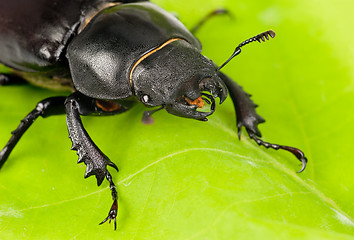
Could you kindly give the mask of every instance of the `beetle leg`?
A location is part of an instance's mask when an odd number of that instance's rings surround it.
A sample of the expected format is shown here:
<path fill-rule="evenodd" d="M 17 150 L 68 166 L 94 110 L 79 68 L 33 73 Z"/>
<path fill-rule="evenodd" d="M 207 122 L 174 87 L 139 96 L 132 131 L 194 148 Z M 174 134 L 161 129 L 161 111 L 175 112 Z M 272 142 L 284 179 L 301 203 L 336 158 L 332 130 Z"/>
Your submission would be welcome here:
<path fill-rule="evenodd" d="M 65 114 L 64 106 L 64 102 L 67 97 L 52 97 L 43 100 L 39 102 L 36 106 L 20 123 L 16 130 L 13 131 L 10 139 L 0 153 L 0 168 L 4 164 L 11 152 L 22 136 L 26 131 L 39 116 L 46 117 L 54 115 Z"/>
<path fill-rule="evenodd" d="M 0 85 L 16 85 L 29 83 L 22 78 L 18 76 L 11 74 L 7 74 L 4 73 L 0 74 Z"/>
<path fill-rule="evenodd" d="M 247 94 L 237 83 L 232 80 L 227 76 L 219 71 L 217 73 L 224 82 L 228 89 L 230 95 L 234 104 L 236 115 L 237 120 L 238 136 L 240 140 L 241 131 L 242 125 L 250 132 L 259 137 L 261 137 L 261 134 L 258 128 L 258 124 L 265 122 L 265 121 L 261 116 L 256 113 L 255 109 L 257 106 L 250 98 L 251 95 Z"/>
<path fill-rule="evenodd" d="M 192 28 L 191 28 L 190 32 L 195 35 L 198 30 L 208 21 L 215 16 L 220 15 L 225 15 L 223 14 L 232 15 L 227 10 L 222 8 L 219 8 L 212 11 L 205 16 Z"/>
<path fill-rule="evenodd" d="M 86 178 L 92 175 L 95 175 L 97 180 L 97 185 L 100 186 L 105 178 L 109 181 L 113 202 L 112 206 L 106 219 L 99 224 L 101 224 L 109 220 L 114 220 L 115 226 L 116 229 L 116 218 L 118 209 L 118 205 L 117 201 L 118 197 L 115 184 L 114 183 L 111 175 L 107 169 L 107 165 L 108 165 L 118 170 L 117 166 L 112 162 L 109 159 L 96 145 L 91 139 L 84 127 L 81 120 L 80 115 L 85 115 L 99 113 L 104 113 L 102 109 L 98 108 L 97 102 L 96 100 L 83 95 L 81 93 L 75 92 L 68 97 L 65 102 L 65 106 L 67 114 L 67 124 L 70 138 L 73 144 L 72 146 L 72 150 L 76 150 L 79 157 L 78 163 L 84 162 L 87 165 L 84 177 Z M 114 110 L 115 112 L 119 111 L 121 112 L 128 109 L 121 107 L 120 110 Z M 103 107 L 101 102 L 99 106 Z M 106 114 L 113 114 L 109 112 Z"/>
<path fill-rule="evenodd" d="M 285 150 L 291 153 L 296 156 L 298 160 L 302 163 L 302 168 L 298 173 L 302 172 L 306 168 L 307 160 L 303 152 L 299 149 L 292 147 L 269 143 L 257 138 L 262 136 L 258 128 L 258 124 L 265 122 L 265 121 L 261 116 L 256 113 L 255 108 L 258 106 L 250 99 L 250 95 L 243 91 L 242 87 L 228 77 L 224 74 L 219 71 L 218 74 L 227 86 L 228 90 L 233 101 L 237 120 L 238 136 L 240 139 L 241 132 L 241 128 L 245 127 L 250 138 L 254 140 L 259 146 L 263 146 L 267 148 L 271 148 L 276 150 L 281 149 Z"/>

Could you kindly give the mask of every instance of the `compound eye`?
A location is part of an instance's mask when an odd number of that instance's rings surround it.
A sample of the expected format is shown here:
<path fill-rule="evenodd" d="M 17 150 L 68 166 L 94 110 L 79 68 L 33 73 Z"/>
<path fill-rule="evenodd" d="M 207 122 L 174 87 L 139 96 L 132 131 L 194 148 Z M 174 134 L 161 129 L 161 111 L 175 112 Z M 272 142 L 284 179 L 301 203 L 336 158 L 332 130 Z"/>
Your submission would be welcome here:
<path fill-rule="evenodd" d="M 142 95 L 141 99 L 142 103 L 146 104 L 147 103 L 150 101 L 150 97 L 149 96 L 145 94 L 146 95 Z"/>

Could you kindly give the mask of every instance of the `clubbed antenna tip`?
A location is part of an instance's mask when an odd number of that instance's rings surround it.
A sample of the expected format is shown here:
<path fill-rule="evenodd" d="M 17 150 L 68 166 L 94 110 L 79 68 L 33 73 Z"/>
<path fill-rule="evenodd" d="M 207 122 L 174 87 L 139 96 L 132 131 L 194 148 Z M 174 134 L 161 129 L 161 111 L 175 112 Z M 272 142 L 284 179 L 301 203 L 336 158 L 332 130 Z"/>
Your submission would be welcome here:
<path fill-rule="evenodd" d="M 267 31 L 257 35 L 258 36 L 253 37 L 259 42 L 261 42 L 261 39 L 264 43 L 266 38 L 266 40 L 269 40 L 269 35 L 272 38 L 276 37 L 275 36 L 275 32 L 272 30 L 268 30 L 270 31 Z"/>
<path fill-rule="evenodd" d="M 218 71 L 222 68 L 231 60 L 236 56 L 241 53 L 241 47 L 242 47 L 252 42 L 257 41 L 261 43 L 261 41 L 265 42 L 265 41 L 270 39 L 269 36 L 272 38 L 274 38 L 276 34 L 275 33 L 273 30 L 268 30 L 268 31 L 261 33 L 244 41 L 237 46 L 234 52 L 229 59 L 220 66 L 217 70 Z"/>

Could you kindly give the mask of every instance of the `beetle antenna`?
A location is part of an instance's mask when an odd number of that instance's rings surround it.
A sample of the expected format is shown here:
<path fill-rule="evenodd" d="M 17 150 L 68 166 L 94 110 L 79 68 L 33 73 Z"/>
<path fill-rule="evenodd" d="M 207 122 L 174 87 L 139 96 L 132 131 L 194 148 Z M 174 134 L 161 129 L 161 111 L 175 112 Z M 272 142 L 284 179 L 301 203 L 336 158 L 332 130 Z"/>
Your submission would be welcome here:
<path fill-rule="evenodd" d="M 273 30 L 269 30 L 269 31 L 264 32 L 257 35 L 244 41 L 237 46 L 234 52 L 228 60 L 221 65 L 221 66 L 217 68 L 217 72 L 218 71 L 222 68 L 230 61 L 236 56 L 241 53 L 241 47 L 242 47 L 252 42 L 257 41 L 260 43 L 261 43 L 261 41 L 265 42 L 265 40 L 269 40 L 269 35 L 272 39 L 273 38 L 275 37 L 275 33 Z"/>
<path fill-rule="evenodd" d="M 154 123 L 154 119 L 150 116 L 154 113 L 160 110 L 164 109 L 164 106 L 162 106 L 158 108 L 150 111 L 144 111 L 143 115 L 142 120 L 141 120 L 143 124 L 149 125 Z"/>

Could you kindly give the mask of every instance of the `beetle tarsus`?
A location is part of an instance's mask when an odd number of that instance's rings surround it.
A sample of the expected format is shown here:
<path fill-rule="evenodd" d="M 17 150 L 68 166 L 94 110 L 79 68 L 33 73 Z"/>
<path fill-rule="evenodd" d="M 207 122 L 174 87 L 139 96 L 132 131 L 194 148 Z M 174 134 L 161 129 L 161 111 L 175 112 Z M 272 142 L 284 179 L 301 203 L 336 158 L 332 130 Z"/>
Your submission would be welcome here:
<path fill-rule="evenodd" d="M 300 173 L 304 171 L 306 167 L 307 163 L 307 159 L 304 154 L 300 149 L 288 146 L 278 145 L 279 144 L 274 144 L 267 142 L 264 141 L 256 137 L 253 133 L 249 132 L 248 133 L 251 139 L 253 139 L 259 146 L 263 146 L 267 148 L 271 148 L 277 150 L 282 149 L 287 151 L 291 153 L 296 156 L 296 157 L 302 164 L 302 168 L 296 173 Z"/>
<path fill-rule="evenodd" d="M 107 217 L 100 223 L 98 224 L 101 225 L 107 221 L 108 219 L 109 221 L 110 224 L 113 219 L 114 221 L 114 229 L 115 231 L 117 227 L 117 223 L 116 219 L 117 215 L 118 207 L 117 199 L 116 198 L 113 202 L 113 203 Z"/>
<path fill-rule="evenodd" d="M 39 116 L 46 117 L 54 115 L 63 114 L 65 113 L 64 109 L 64 105 L 65 97 L 50 97 L 39 102 L 33 110 L 23 119 L 21 121 L 18 127 L 13 131 L 12 130 L 12 135 L 5 147 L 1 150 L 0 155 L 0 169 L 6 161 L 12 151 L 22 136 L 32 124 Z"/>
<path fill-rule="evenodd" d="M 116 187 L 109 172 L 107 171 L 106 179 L 108 180 L 110 184 L 110 188 L 113 201 L 113 203 L 110 209 L 107 217 L 100 223 L 98 224 L 100 225 L 104 223 L 105 223 L 108 219 L 110 224 L 113 219 L 114 221 L 114 227 L 115 231 L 117 227 L 117 223 L 116 219 L 118 211 L 118 195 L 116 189 Z"/>

